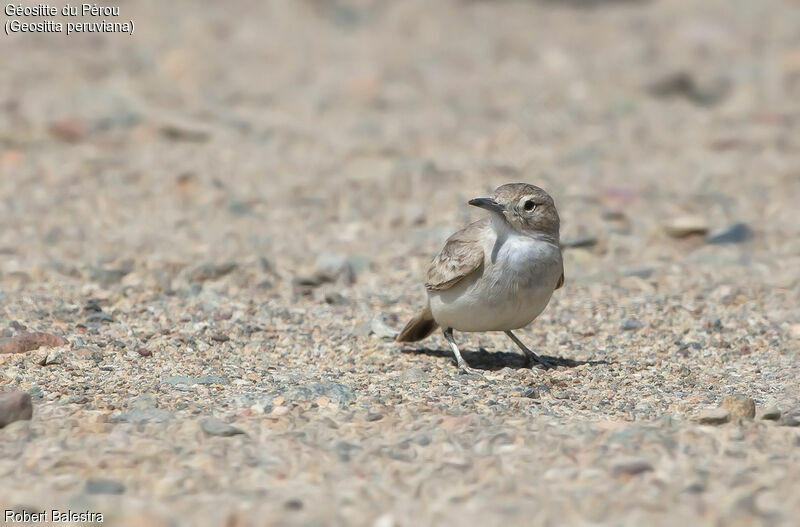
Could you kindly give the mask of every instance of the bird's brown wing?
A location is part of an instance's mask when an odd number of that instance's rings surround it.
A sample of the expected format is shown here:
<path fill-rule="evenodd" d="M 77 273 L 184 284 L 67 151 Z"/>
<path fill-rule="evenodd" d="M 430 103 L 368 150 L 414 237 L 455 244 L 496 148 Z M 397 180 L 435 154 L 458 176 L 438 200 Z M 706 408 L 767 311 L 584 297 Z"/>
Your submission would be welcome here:
<path fill-rule="evenodd" d="M 469 225 L 451 236 L 441 251 L 433 260 L 428 270 L 425 286 L 428 290 L 437 291 L 449 289 L 465 277 L 477 270 L 483 265 L 484 257 L 484 250 L 480 240 L 482 232 L 489 227 L 489 219 L 485 218 Z"/>

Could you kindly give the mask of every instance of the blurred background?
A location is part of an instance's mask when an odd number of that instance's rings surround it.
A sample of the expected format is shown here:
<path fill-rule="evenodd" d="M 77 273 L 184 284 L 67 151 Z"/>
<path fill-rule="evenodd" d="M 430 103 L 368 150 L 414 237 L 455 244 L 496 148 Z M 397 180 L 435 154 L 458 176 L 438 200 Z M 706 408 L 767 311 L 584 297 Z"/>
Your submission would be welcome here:
<path fill-rule="evenodd" d="M 57 335 L 67 345 L 0 356 L 0 388 L 31 393 L 35 415 L 30 428 L 4 428 L 0 437 L 0 473 L 7 502 L 50 507 L 58 495 L 75 507 L 99 507 L 95 494 L 123 494 L 130 510 L 185 511 L 175 522 L 248 524 L 227 507 L 238 502 L 294 524 L 400 525 L 490 521 L 502 513 L 507 524 L 591 522 L 658 524 L 666 510 L 687 522 L 787 521 L 800 510 L 791 428 L 754 429 L 728 449 L 717 446 L 726 433 L 670 425 L 734 392 L 784 408 L 800 408 L 796 354 L 800 328 L 800 4 L 795 0 L 635 0 L 249 1 L 128 0 L 117 2 L 121 21 L 134 20 L 135 33 L 0 35 L 0 339 L 14 339 L 27 330 Z M 412 349 L 401 349 L 389 339 L 424 300 L 422 281 L 427 265 L 450 233 L 484 214 L 465 203 L 513 180 L 537 184 L 553 194 L 561 215 L 567 285 L 523 337 L 538 352 L 579 361 L 542 377 L 518 366 L 502 335 L 459 335 L 469 361 L 500 376 L 480 385 L 461 382 L 438 335 Z M 219 438 L 197 423 L 211 414 L 248 433 Z M 621 453 L 645 457 L 644 462 L 605 466 Z M 614 432 L 641 419 L 654 427 Z"/>
<path fill-rule="evenodd" d="M 334 2 L 306 0 L 295 2 L 120 2 L 120 20 L 135 20 L 135 34 L 15 34 L 3 38 L 0 126 L 3 230 L 0 243 L 14 248 L 22 266 L 45 266 L 54 259 L 86 261 L 150 258 L 164 249 L 174 258 L 222 258 L 268 252 L 294 262 L 306 259 L 311 251 L 359 242 L 369 253 L 403 255 L 391 249 L 394 236 L 408 237 L 425 222 L 449 231 L 468 214 L 464 201 L 507 181 L 525 180 L 543 186 L 556 196 L 569 237 L 595 226 L 602 209 L 629 211 L 633 229 L 647 235 L 648 220 L 701 211 L 713 227 L 741 219 L 775 234 L 777 243 L 797 234 L 795 211 L 782 205 L 798 197 L 798 106 L 800 99 L 800 21 L 797 2 L 560 1 Z M 429 254 L 439 239 L 422 249 Z"/>

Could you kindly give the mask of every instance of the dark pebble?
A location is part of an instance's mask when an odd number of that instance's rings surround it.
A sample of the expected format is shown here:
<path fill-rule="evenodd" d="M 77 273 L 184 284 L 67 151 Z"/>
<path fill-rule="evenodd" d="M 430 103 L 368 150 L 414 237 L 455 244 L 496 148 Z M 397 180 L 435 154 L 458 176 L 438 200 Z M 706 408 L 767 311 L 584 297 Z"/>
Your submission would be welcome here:
<path fill-rule="evenodd" d="M 31 420 L 33 407 L 32 409 L 31 394 L 17 391 L 8 393 L 0 393 L 0 429 L 13 422 L 21 420 Z"/>
<path fill-rule="evenodd" d="M 243 430 L 226 423 L 216 418 L 211 417 L 201 420 L 201 429 L 207 434 L 211 436 L 228 437 L 245 434 Z"/>
<path fill-rule="evenodd" d="M 644 324 L 640 321 L 636 319 L 630 318 L 626 318 L 621 322 L 620 328 L 625 331 L 634 331 L 643 328 Z"/>
<path fill-rule="evenodd" d="M 125 486 L 121 483 L 114 480 L 102 478 L 95 478 L 87 480 L 85 487 L 85 492 L 88 494 L 123 494 L 125 491 Z"/>
<path fill-rule="evenodd" d="M 645 460 L 635 459 L 616 462 L 612 467 L 612 473 L 615 477 L 624 476 L 633 476 L 654 470 L 651 464 Z"/>
<path fill-rule="evenodd" d="M 540 393 L 537 389 L 533 387 L 530 387 L 526 389 L 525 390 L 522 394 L 523 397 L 534 399 L 538 399 L 540 397 Z"/>
<path fill-rule="evenodd" d="M 87 323 L 108 322 L 113 322 L 113 318 L 111 314 L 100 311 L 102 312 L 91 313 L 87 318 Z"/>
<path fill-rule="evenodd" d="M 172 417 L 172 413 L 166 410 L 155 408 L 145 408 L 141 409 L 135 409 L 118 415 L 113 421 L 117 422 L 142 423 L 163 423 L 169 421 Z"/>
<path fill-rule="evenodd" d="M 330 292 L 325 295 L 325 303 L 332 305 L 344 305 L 349 304 L 347 300 L 344 296 L 337 292 Z"/>
<path fill-rule="evenodd" d="M 707 236 L 706 241 L 709 244 L 725 244 L 740 243 L 746 241 L 752 237 L 753 233 L 747 224 L 739 222 L 730 225 L 720 230 L 711 233 Z"/>

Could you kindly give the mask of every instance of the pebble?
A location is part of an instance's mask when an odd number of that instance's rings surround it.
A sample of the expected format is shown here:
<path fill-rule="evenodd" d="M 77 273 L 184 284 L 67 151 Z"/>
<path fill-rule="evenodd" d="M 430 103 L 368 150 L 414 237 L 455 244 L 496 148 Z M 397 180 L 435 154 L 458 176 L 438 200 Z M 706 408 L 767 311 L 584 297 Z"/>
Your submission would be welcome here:
<path fill-rule="evenodd" d="M 324 298 L 326 303 L 330 305 L 340 306 L 343 305 L 347 305 L 349 302 L 344 296 L 337 292 L 330 292 L 326 293 Z"/>
<path fill-rule="evenodd" d="M 763 409 L 760 413 L 760 420 L 778 421 L 781 417 L 781 411 L 777 406 L 773 405 L 769 405 Z"/>
<path fill-rule="evenodd" d="M 711 106 L 722 100 L 729 93 L 729 83 L 722 78 L 713 78 L 699 77 L 692 72 L 681 70 L 664 75 L 650 84 L 647 89 L 651 94 L 659 98 L 682 97 L 700 106 Z"/>
<path fill-rule="evenodd" d="M 708 222 L 702 216 L 696 215 L 684 215 L 672 218 L 663 224 L 663 228 L 668 235 L 675 238 L 683 238 L 692 235 L 702 235 L 707 233 L 709 229 Z"/>
<path fill-rule="evenodd" d="M 746 241 L 752 237 L 753 235 L 752 231 L 748 225 L 742 222 L 738 222 L 711 233 L 710 232 L 705 241 L 709 244 L 727 244 L 740 243 Z"/>
<path fill-rule="evenodd" d="M 621 322 L 620 329 L 627 331 L 634 331 L 640 329 L 644 327 L 644 323 L 636 319 L 632 318 L 626 318 Z"/>
<path fill-rule="evenodd" d="M 193 282 L 204 282 L 210 280 L 215 280 L 223 277 L 236 269 L 237 264 L 233 262 L 225 262 L 227 263 L 217 264 L 206 263 L 201 265 L 192 271 L 189 276 L 189 280 Z"/>
<path fill-rule="evenodd" d="M 653 466 L 646 460 L 639 458 L 631 458 L 620 460 L 614 463 L 611 468 L 612 475 L 615 477 L 626 476 L 633 476 L 642 474 L 646 472 L 653 471 Z"/>
<path fill-rule="evenodd" d="M 140 410 L 153 408 L 157 408 L 157 400 L 155 395 L 151 393 L 144 393 L 137 396 L 130 400 L 128 404 L 128 408 L 132 410 Z"/>
<path fill-rule="evenodd" d="M 321 285 L 324 281 L 315 276 L 297 276 L 292 279 L 292 284 L 296 286 L 301 288 L 306 287 L 317 287 Z"/>
<path fill-rule="evenodd" d="M 696 417 L 696 421 L 701 424 L 718 425 L 727 423 L 730 419 L 730 415 L 729 411 L 723 408 L 714 408 L 712 409 L 703 409 Z"/>
<path fill-rule="evenodd" d="M 90 314 L 87 318 L 87 323 L 96 323 L 109 322 L 113 322 L 113 317 L 111 314 L 101 311 Z"/>
<path fill-rule="evenodd" d="M 172 413 L 166 410 L 155 408 L 142 408 L 140 409 L 135 409 L 119 414 L 116 418 L 112 418 L 112 422 L 145 423 L 163 423 L 171 420 L 173 416 Z"/>
<path fill-rule="evenodd" d="M 800 426 L 800 407 L 798 407 L 786 412 L 781 419 L 781 423 L 783 426 L 796 427 Z"/>
<path fill-rule="evenodd" d="M 348 259 L 341 255 L 328 253 L 324 253 L 319 256 L 316 262 L 316 270 L 313 276 L 320 282 L 335 282 L 340 280 L 349 286 L 356 282 L 356 274 L 354 268 Z"/>
<path fill-rule="evenodd" d="M 213 417 L 209 417 L 201 420 L 201 427 L 204 432 L 210 436 L 227 437 L 232 437 L 230 436 L 245 434 L 245 432 L 238 428 Z"/>
<path fill-rule="evenodd" d="M 231 340 L 229 336 L 223 333 L 217 333 L 211 334 L 211 340 L 215 342 L 222 343 L 227 342 Z"/>
<path fill-rule="evenodd" d="M 93 268 L 89 269 L 89 278 L 104 287 L 108 287 L 118 283 L 133 270 L 133 266 L 124 266 L 117 269 Z"/>
<path fill-rule="evenodd" d="M 291 387 L 275 395 L 283 398 L 286 402 L 307 402 L 314 401 L 320 397 L 326 397 L 332 401 L 336 402 L 340 407 L 344 407 L 355 399 L 354 392 L 352 388 L 346 385 L 334 382 L 324 381 Z"/>
<path fill-rule="evenodd" d="M 172 120 L 161 125 L 160 130 L 163 135 L 168 138 L 176 141 L 199 142 L 206 142 L 211 136 L 211 128 L 202 123 L 196 122 L 191 122 L 182 119 L 178 120 Z"/>
<path fill-rule="evenodd" d="M 35 350 L 41 347 L 55 347 L 64 345 L 68 343 L 63 337 L 41 332 L 26 332 L 18 334 L 14 337 L 0 338 L 0 354 L 20 353 Z"/>
<path fill-rule="evenodd" d="M 123 494 L 125 491 L 125 486 L 121 483 L 115 480 L 103 478 L 93 478 L 86 481 L 85 488 L 85 493 L 90 494 L 109 494 L 114 495 Z"/>
<path fill-rule="evenodd" d="M 540 393 L 539 392 L 536 388 L 532 387 L 528 387 L 523 391 L 522 396 L 528 398 L 534 399 L 538 399 L 540 397 Z"/>
<path fill-rule="evenodd" d="M 166 378 L 163 382 L 172 386 L 197 384 L 202 385 L 216 385 L 214 384 L 226 385 L 230 384 L 230 380 L 226 376 L 212 375 L 206 375 L 198 377 L 185 376 L 181 375 L 177 375 Z"/>
<path fill-rule="evenodd" d="M 388 326 L 381 315 L 377 315 L 371 320 L 370 327 L 372 333 L 378 337 L 384 339 L 393 339 L 397 336 L 398 332 Z"/>
<path fill-rule="evenodd" d="M 41 366 L 46 366 L 55 365 L 63 363 L 63 358 L 61 354 L 57 352 L 50 351 L 37 363 Z"/>
<path fill-rule="evenodd" d="M 31 397 L 29 393 L 18 391 L 13 392 L 0 393 L 0 429 L 13 422 L 21 420 L 30 420 L 32 417 L 33 410 Z"/>
<path fill-rule="evenodd" d="M 732 421 L 737 422 L 745 420 L 753 420 L 755 416 L 755 404 L 752 399 L 744 396 L 735 395 L 733 396 L 727 396 L 722 399 L 720 407 L 728 411 Z"/>

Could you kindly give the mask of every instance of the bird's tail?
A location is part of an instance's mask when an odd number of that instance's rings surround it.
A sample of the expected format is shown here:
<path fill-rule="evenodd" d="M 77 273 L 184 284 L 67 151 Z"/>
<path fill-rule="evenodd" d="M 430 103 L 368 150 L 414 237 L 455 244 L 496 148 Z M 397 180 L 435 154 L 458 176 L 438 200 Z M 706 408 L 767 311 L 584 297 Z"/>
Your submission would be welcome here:
<path fill-rule="evenodd" d="M 438 326 L 434 319 L 429 304 L 408 322 L 396 338 L 397 342 L 412 342 L 421 340 L 429 336 Z"/>

